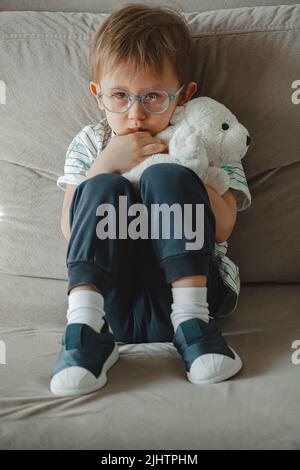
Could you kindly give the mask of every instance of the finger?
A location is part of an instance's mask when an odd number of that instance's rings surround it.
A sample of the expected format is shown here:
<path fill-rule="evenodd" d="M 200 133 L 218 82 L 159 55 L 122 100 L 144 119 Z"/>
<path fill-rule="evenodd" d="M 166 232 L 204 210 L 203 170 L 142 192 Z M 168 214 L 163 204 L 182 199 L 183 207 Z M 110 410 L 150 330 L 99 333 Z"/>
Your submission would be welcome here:
<path fill-rule="evenodd" d="M 148 131 L 137 131 L 132 133 L 135 134 L 139 136 L 139 137 L 150 136 L 151 136 L 150 132 Z"/>
<path fill-rule="evenodd" d="M 160 142 L 159 140 L 152 137 L 150 133 L 146 132 L 140 132 L 136 133 L 136 135 L 138 138 L 139 143 L 143 146 L 148 145 L 146 144 L 151 144 Z"/>
<path fill-rule="evenodd" d="M 143 145 L 150 144 L 162 144 L 167 145 L 167 144 L 163 139 L 159 139 L 150 135 L 148 136 L 143 136 L 141 140 L 141 143 L 142 141 Z"/>
<path fill-rule="evenodd" d="M 149 131 L 135 131 L 137 132 L 132 132 L 141 139 L 147 138 L 147 137 L 157 142 L 164 142 L 163 140 L 156 137 L 157 136 L 152 136 L 151 132 Z"/>
<path fill-rule="evenodd" d="M 142 155 L 145 156 L 149 156 L 149 155 L 161 152 L 166 149 L 166 144 L 157 143 L 153 143 L 143 147 L 142 151 Z"/>
<path fill-rule="evenodd" d="M 136 135 L 140 141 L 144 143 L 144 142 L 151 143 L 160 142 L 161 140 L 157 138 L 152 136 L 149 132 L 137 132 Z"/>

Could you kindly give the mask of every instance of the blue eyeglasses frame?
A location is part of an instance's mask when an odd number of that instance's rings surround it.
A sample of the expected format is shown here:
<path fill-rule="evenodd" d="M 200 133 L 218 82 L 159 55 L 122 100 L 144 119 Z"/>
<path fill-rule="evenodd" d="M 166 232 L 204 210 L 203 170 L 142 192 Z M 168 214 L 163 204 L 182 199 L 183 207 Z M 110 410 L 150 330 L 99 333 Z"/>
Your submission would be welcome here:
<path fill-rule="evenodd" d="M 113 113 L 122 114 L 128 111 L 128 110 L 132 105 L 135 100 L 139 101 L 139 102 L 145 111 L 146 112 L 151 114 L 155 114 L 157 115 L 162 114 L 167 111 L 171 103 L 179 94 L 185 86 L 187 84 L 183 84 L 176 93 L 170 93 L 167 91 L 163 89 L 157 88 L 149 88 L 149 90 L 153 90 L 157 89 L 158 90 L 163 91 L 168 95 L 169 103 L 166 109 L 163 110 L 159 112 L 152 112 L 146 109 L 143 100 L 144 95 L 136 95 L 132 94 L 121 88 L 117 89 L 121 90 L 127 94 L 128 98 L 128 107 L 123 111 L 113 111 L 109 109 L 105 106 L 104 102 L 102 101 L 103 105 L 108 111 Z M 96 95 L 98 99 L 101 99 L 104 94 L 100 90 Z"/>

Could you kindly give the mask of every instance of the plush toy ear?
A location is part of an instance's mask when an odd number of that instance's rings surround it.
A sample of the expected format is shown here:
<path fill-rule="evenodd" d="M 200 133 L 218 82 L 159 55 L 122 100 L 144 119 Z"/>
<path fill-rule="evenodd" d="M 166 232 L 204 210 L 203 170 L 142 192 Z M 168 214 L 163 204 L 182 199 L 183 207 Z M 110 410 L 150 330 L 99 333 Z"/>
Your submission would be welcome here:
<path fill-rule="evenodd" d="M 183 120 L 185 112 L 185 107 L 183 106 L 177 106 L 174 111 L 171 117 L 170 122 L 172 125 L 176 125 L 178 123 Z"/>

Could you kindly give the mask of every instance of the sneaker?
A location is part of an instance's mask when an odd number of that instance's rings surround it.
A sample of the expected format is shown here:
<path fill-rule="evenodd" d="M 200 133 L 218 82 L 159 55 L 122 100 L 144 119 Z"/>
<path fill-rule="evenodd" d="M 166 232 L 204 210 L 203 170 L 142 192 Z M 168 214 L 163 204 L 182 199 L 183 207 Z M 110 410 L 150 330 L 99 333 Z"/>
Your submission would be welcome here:
<path fill-rule="evenodd" d="M 105 322 L 99 334 L 88 325 L 80 323 L 68 324 L 65 329 L 62 339 L 62 349 L 53 370 L 51 377 L 50 389 L 53 394 L 58 396 L 79 395 L 90 393 L 103 387 L 107 382 L 107 371 L 119 360 L 119 351 L 113 335 L 104 316 Z"/>
<path fill-rule="evenodd" d="M 228 346 L 220 331 L 216 322 L 211 316 L 209 322 L 199 319 L 190 319 L 179 324 L 173 338 L 173 343 L 180 354 L 185 364 L 187 377 L 189 381 L 195 384 L 207 384 L 219 382 L 225 380 L 234 375 L 242 368 L 242 361 L 234 349 Z"/>

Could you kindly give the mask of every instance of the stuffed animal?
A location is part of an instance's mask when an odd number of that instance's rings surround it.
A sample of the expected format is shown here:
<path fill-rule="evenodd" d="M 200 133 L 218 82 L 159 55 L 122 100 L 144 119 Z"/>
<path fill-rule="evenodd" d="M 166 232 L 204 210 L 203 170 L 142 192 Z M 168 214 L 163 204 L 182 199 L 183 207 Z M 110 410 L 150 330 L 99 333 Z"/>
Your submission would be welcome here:
<path fill-rule="evenodd" d="M 199 97 L 189 101 L 182 106 L 177 106 L 172 115 L 169 126 L 161 132 L 157 133 L 156 137 L 168 143 L 168 154 L 158 153 L 148 157 L 140 164 L 133 167 L 130 171 L 122 174 L 136 187 L 144 170 L 151 165 L 159 163 L 177 163 L 192 169 L 205 183 L 211 186 L 221 195 L 229 189 L 229 175 L 221 166 L 239 161 L 246 155 L 250 141 L 250 137 L 246 128 L 240 123 L 232 112 L 222 104 L 209 97 Z"/>

